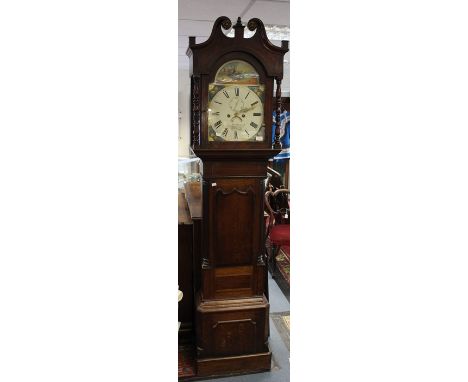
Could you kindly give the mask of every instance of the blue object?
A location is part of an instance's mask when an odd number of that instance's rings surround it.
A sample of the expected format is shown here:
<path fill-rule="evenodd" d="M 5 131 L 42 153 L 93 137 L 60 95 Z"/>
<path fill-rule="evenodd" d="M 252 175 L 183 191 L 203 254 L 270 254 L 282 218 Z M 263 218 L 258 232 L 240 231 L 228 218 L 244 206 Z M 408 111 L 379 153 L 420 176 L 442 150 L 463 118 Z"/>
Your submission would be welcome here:
<path fill-rule="evenodd" d="M 280 115 L 280 142 L 281 140 L 283 150 L 275 157 L 275 159 L 280 158 L 290 158 L 290 113 L 285 110 Z M 276 113 L 274 110 L 273 114 L 272 137 L 272 143 L 274 142 L 275 134 L 275 127 L 276 129 L 275 120 Z"/>

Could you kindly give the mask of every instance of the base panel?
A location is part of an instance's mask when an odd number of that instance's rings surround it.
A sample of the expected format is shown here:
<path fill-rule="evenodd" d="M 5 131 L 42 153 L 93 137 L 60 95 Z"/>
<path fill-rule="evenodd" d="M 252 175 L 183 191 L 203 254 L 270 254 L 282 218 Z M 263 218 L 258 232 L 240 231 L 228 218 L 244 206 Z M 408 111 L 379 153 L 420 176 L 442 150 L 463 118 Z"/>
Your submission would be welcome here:
<path fill-rule="evenodd" d="M 268 352 L 256 354 L 236 356 L 199 359 L 196 361 L 197 365 L 197 377 L 206 377 L 225 376 L 237 374 L 252 373 L 264 371 L 269 371 L 271 368 L 271 351 Z"/>

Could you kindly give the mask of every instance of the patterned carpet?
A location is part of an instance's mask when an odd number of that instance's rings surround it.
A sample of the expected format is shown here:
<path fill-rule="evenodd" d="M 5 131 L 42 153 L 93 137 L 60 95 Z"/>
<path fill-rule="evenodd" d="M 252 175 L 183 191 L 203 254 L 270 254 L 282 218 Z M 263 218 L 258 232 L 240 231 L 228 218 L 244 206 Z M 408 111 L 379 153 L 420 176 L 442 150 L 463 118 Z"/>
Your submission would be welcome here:
<path fill-rule="evenodd" d="M 286 315 L 288 316 L 283 316 L 282 319 L 284 323 L 284 324 L 290 332 L 290 315 Z"/>
<path fill-rule="evenodd" d="M 194 348 L 191 346 L 179 345 L 178 352 L 178 378 L 186 378 L 195 376 L 195 365 Z"/>
<path fill-rule="evenodd" d="M 290 312 L 289 312 L 271 313 L 270 312 L 270 316 L 284 343 L 289 351 L 290 347 Z"/>
<path fill-rule="evenodd" d="M 276 260 L 277 268 L 280 272 L 285 281 L 287 281 L 288 285 L 290 284 L 290 247 L 288 246 L 282 246 L 279 251 L 277 257 L 276 255 Z"/>

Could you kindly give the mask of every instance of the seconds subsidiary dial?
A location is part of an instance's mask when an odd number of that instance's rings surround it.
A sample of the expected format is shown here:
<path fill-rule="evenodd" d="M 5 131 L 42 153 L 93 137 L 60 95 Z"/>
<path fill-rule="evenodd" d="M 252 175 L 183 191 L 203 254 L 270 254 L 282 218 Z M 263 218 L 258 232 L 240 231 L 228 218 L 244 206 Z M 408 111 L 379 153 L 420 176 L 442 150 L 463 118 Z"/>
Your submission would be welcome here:
<path fill-rule="evenodd" d="M 211 139 L 219 141 L 242 141 L 255 140 L 259 141 L 263 140 L 263 135 L 258 133 L 262 131 L 264 109 L 263 104 L 260 98 L 253 89 L 248 86 L 235 85 L 223 87 L 213 96 L 209 103 L 208 110 L 208 121 Z"/>

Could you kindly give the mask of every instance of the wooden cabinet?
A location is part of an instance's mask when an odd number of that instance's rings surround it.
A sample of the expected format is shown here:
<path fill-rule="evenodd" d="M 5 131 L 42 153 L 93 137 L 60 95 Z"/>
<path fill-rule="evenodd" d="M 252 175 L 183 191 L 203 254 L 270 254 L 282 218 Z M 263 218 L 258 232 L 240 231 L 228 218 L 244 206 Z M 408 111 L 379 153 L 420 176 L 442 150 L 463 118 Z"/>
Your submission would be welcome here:
<path fill-rule="evenodd" d="M 179 331 L 179 342 L 184 343 L 189 343 L 194 341 L 193 335 L 194 309 L 193 249 L 193 223 L 189 211 L 188 205 L 183 192 L 179 192 L 178 197 L 178 280 L 179 288 L 183 293 L 183 298 L 178 305 L 178 319 L 181 324 Z"/>

